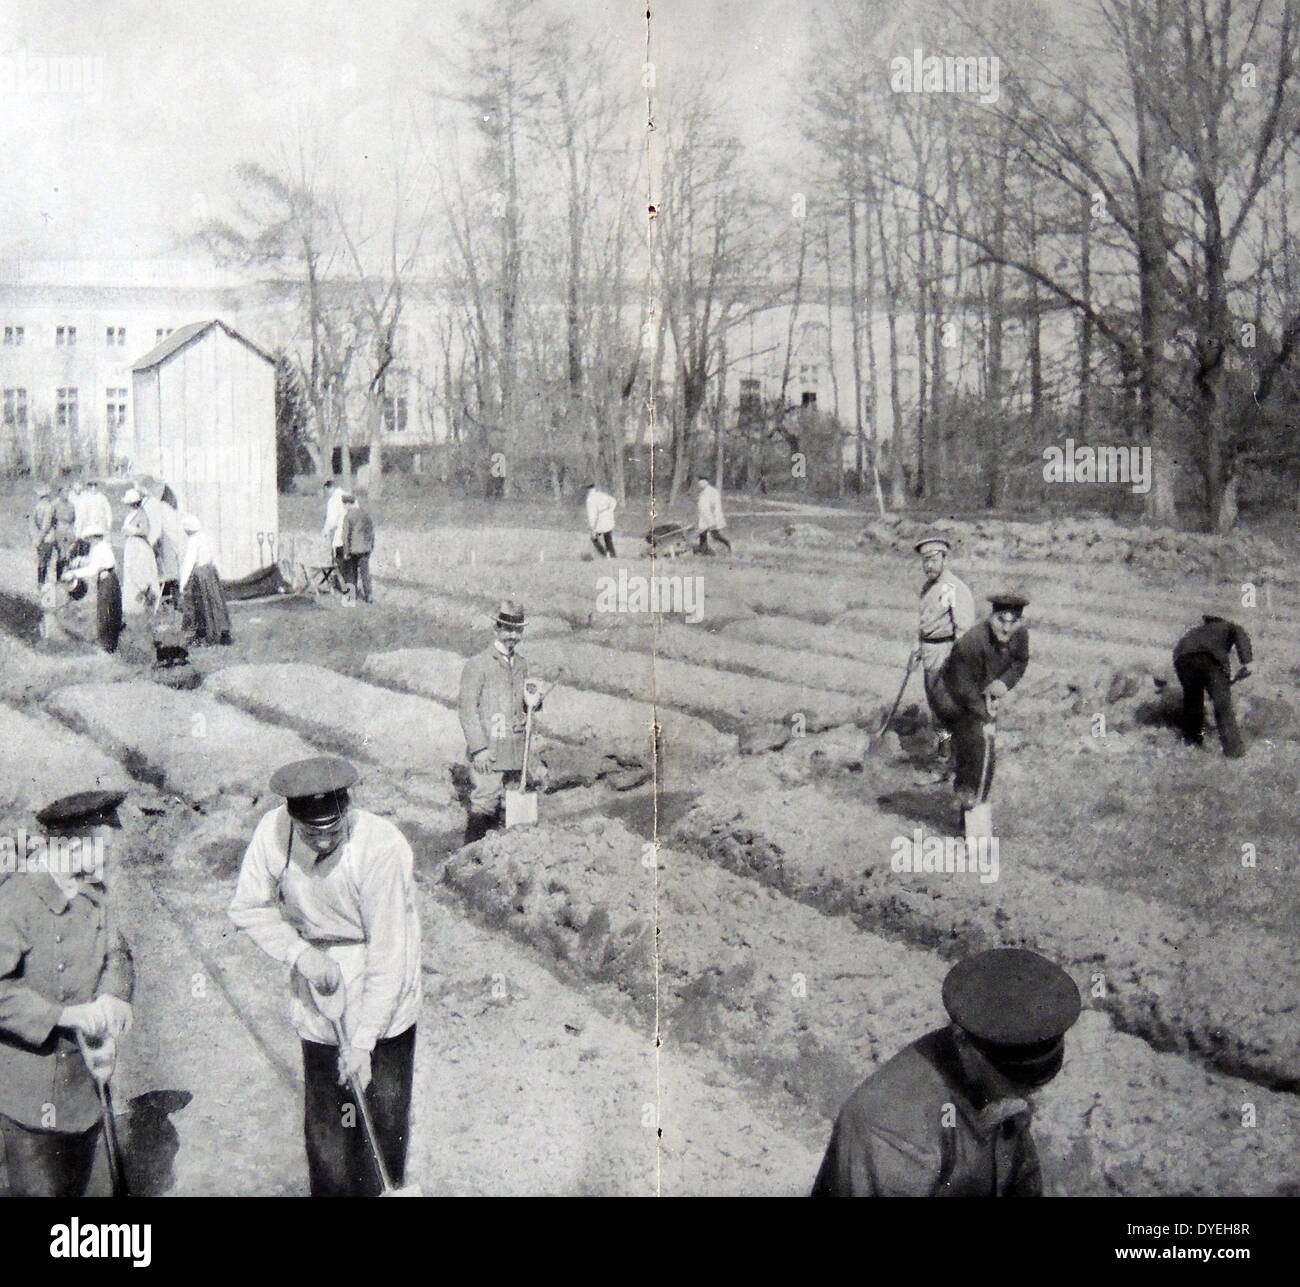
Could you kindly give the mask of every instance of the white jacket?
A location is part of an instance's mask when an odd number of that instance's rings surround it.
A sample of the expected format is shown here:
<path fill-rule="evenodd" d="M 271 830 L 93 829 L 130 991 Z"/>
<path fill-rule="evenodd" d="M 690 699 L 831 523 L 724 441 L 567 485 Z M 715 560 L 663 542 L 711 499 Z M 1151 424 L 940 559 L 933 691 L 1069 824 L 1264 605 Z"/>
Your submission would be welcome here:
<path fill-rule="evenodd" d="M 722 509 L 721 495 L 718 489 L 710 483 L 698 489 L 697 530 L 725 530 L 726 524 Z"/>
<path fill-rule="evenodd" d="M 588 492 L 586 503 L 588 527 L 593 535 L 613 532 L 615 524 L 614 518 L 617 502 L 613 496 L 594 488 Z"/>

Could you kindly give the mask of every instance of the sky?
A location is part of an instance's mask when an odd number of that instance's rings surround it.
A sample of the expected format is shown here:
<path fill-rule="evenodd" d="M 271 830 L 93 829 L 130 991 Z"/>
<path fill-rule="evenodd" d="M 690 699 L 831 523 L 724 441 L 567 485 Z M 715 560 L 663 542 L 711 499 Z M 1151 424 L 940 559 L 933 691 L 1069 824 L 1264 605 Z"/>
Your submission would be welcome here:
<path fill-rule="evenodd" d="M 145 258 L 185 252 L 185 237 L 202 219 L 227 214 L 234 202 L 233 166 L 242 161 L 270 159 L 300 121 L 332 141 L 361 187 L 386 185 L 384 143 L 391 120 L 427 110 L 427 90 L 437 77 L 438 51 L 454 46 L 468 0 L 39 0 L 0 0 L 0 258 Z M 651 46 L 658 91 L 667 91 L 676 79 L 705 72 L 718 84 L 734 126 L 748 144 L 779 151 L 792 126 L 787 104 L 811 36 L 814 4 L 800 0 L 543 0 L 545 10 L 568 17 L 610 50 L 638 86 L 645 54 L 647 2 L 651 4 Z"/>

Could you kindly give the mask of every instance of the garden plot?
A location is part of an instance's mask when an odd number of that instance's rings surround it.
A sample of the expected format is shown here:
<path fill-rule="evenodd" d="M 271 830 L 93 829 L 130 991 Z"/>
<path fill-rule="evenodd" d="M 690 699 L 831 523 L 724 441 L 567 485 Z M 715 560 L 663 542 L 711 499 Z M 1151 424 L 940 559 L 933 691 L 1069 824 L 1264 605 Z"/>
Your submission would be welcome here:
<path fill-rule="evenodd" d="M 445 594 L 434 593 L 415 583 L 389 578 L 381 578 L 375 594 L 385 606 L 399 609 L 432 619 L 442 626 L 448 626 L 467 632 L 489 635 L 493 632 L 497 603 L 484 600 L 474 601 Z M 568 634 L 573 627 L 560 617 L 529 614 L 527 630 L 530 637 Z"/>
<path fill-rule="evenodd" d="M 510 839 L 495 835 L 451 857 L 445 879 L 479 913 L 571 971 L 629 999 L 648 1017 L 657 1014 L 664 1037 L 664 1066 L 701 1047 L 719 1056 L 742 1078 L 786 1089 L 823 1129 L 858 1080 L 919 1035 L 945 1021 L 938 996 L 946 966 L 937 956 L 857 930 L 844 918 L 829 917 L 672 849 L 659 848 L 656 867 L 645 866 L 642 841 L 615 823 L 591 819 L 568 829 L 535 829 Z M 1035 1122 L 1048 1189 L 1076 1193 L 1264 1193 L 1277 1191 L 1289 1176 L 1291 1135 L 1300 1125 L 1300 1106 L 1293 1098 L 1206 1070 L 1115 1031 L 1104 1014 L 1087 1010 L 1071 1035 L 1064 1072 L 1043 1094 Z M 1240 1113 L 1242 1103 L 1252 1102 L 1268 1130 L 1242 1130 Z M 1089 973 L 1075 970 L 1077 980 L 1087 986 Z"/>
<path fill-rule="evenodd" d="M 653 700 L 657 708 L 674 707 L 698 714 L 726 732 L 754 722 L 781 721 L 798 714 L 809 730 L 858 721 L 874 708 L 875 702 L 764 678 L 720 675 L 717 670 L 682 661 L 617 650 L 592 643 L 544 640 L 528 648 L 529 660 L 539 674 L 561 678 L 574 684 L 628 696 L 640 701 Z"/>
<path fill-rule="evenodd" d="M 88 790 L 127 790 L 134 783 L 120 763 L 104 754 L 92 743 L 42 714 L 22 713 L 0 705 L 0 801 L 15 814 L 10 820 L 17 824 L 58 797 Z"/>
<path fill-rule="evenodd" d="M 46 704 L 58 717 L 122 758 L 132 772 L 174 792 L 192 804 L 204 804 L 222 795 L 264 796 L 271 773 L 283 763 L 315 754 L 316 750 L 291 732 L 266 725 L 231 706 L 200 692 L 179 692 L 147 681 L 72 686 L 53 692 Z"/>
<path fill-rule="evenodd" d="M 728 775 L 725 786 L 707 786 L 669 835 L 729 870 L 751 877 L 817 909 L 850 914 L 859 924 L 959 955 L 971 949 L 1004 945 L 1034 946 L 1081 975 L 1100 968 L 1107 978 L 1104 1005 L 1124 1029 L 1272 1083 L 1300 1078 L 1300 1050 L 1296 1049 L 1294 1005 L 1300 971 L 1288 944 L 1238 924 L 1211 922 L 1131 893 L 1064 879 L 1022 844 L 1001 844 L 997 883 L 981 884 L 978 874 L 894 872 L 890 858 L 920 825 L 811 785 L 779 786 L 768 764 L 749 762 Z"/>
<path fill-rule="evenodd" d="M 673 658 L 723 670 L 744 672 L 828 691 L 858 695 L 865 700 L 881 700 L 891 677 L 886 668 L 815 650 L 798 651 L 792 646 L 775 646 L 778 640 L 770 635 L 767 642 L 755 641 L 748 628 L 764 620 L 759 618 L 755 621 L 729 626 L 722 637 L 690 626 L 668 624 L 656 633 L 653 644 L 656 658 Z"/>
<path fill-rule="evenodd" d="M 99 650 L 47 653 L 24 645 L 0 633 L 0 698 L 18 704 L 37 702 L 54 689 L 72 683 L 112 682 L 131 677 L 131 672 L 117 660 Z"/>
<path fill-rule="evenodd" d="M 537 718 L 538 729 L 560 739 L 632 757 L 649 764 L 653 756 L 652 728 L 657 714 L 651 704 L 592 692 L 561 684 L 551 689 Z M 455 704 L 465 657 L 439 649 L 408 649 L 373 655 L 366 660 L 365 672 L 382 682 Z M 670 773 L 674 757 L 684 757 L 691 761 L 735 751 L 736 737 L 723 734 L 704 721 L 673 710 L 658 710 L 663 751 Z M 521 651 L 531 660 L 536 647 L 527 643 Z M 457 725 L 460 755 L 464 754 L 464 742 Z M 533 667 L 534 676 L 541 679 L 540 667 Z"/>
<path fill-rule="evenodd" d="M 379 764 L 407 790 L 418 789 L 422 796 L 433 796 L 433 803 L 448 806 L 455 800 L 449 768 L 464 758 L 464 739 L 456 713 L 424 698 L 393 692 L 312 664 L 285 663 L 231 666 L 214 673 L 206 680 L 206 690 L 256 715 L 295 727 L 318 743 L 334 743 L 342 750 Z"/>

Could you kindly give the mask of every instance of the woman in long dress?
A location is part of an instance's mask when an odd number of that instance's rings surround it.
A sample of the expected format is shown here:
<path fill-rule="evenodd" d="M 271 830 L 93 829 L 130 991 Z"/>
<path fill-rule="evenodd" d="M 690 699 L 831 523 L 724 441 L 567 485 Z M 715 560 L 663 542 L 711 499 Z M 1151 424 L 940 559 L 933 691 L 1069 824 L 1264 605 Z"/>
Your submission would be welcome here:
<path fill-rule="evenodd" d="M 90 522 L 83 529 L 81 538 L 90 545 L 87 554 L 75 560 L 64 573 L 64 581 L 83 581 L 88 587 L 94 585 L 96 592 L 97 637 L 100 647 L 109 654 L 116 650 L 123 625 L 122 591 L 116 568 L 116 558 L 102 526 L 97 522 Z"/>
<path fill-rule="evenodd" d="M 150 610 L 160 597 L 161 587 L 154 552 L 149 540 L 150 526 L 148 517 L 142 508 L 142 495 L 133 488 L 125 493 L 123 500 L 127 508 L 122 530 L 124 539 L 122 596 L 124 614 L 133 615 Z"/>
<path fill-rule="evenodd" d="M 180 582 L 183 604 L 183 627 L 189 640 L 201 644 L 229 644 L 231 640 L 231 622 L 224 594 L 213 558 L 211 544 L 196 517 L 189 515 L 183 519 L 183 527 L 188 537 L 180 574 Z"/>

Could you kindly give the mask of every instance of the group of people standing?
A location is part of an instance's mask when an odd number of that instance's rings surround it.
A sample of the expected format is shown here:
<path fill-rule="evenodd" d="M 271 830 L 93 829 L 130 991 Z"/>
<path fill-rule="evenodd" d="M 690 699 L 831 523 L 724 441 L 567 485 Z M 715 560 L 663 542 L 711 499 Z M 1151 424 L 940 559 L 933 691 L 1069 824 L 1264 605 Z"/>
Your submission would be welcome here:
<path fill-rule="evenodd" d="M 112 504 L 95 479 L 59 488 L 56 499 L 51 488 L 41 484 L 30 520 L 36 554 L 38 589 L 44 593 L 56 582 L 96 590 L 97 641 L 106 652 L 115 652 L 127 618 L 155 612 L 163 604 L 182 611 L 182 628 L 191 642 L 229 644 L 231 637 L 230 619 L 211 544 L 195 515 L 181 516 L 176 495 L 163 483 L 156 496 L 133 486 L 122 495 L 126 512 L 121 526 L 122 554 L 120 567 L 110 539 L 113 528 Z"/>
<path fill-rule="evenodd" d="M 370 562 L 375 540 L 373 519 L 353 492 L 339 488 L 331 478 L 323 484 L 326 497 L 326 515 L 322 533 L 332 551 L 334 566 L 333 584 L 343 595 L 350 595 L 352 602 L 373 602 Z"/>

